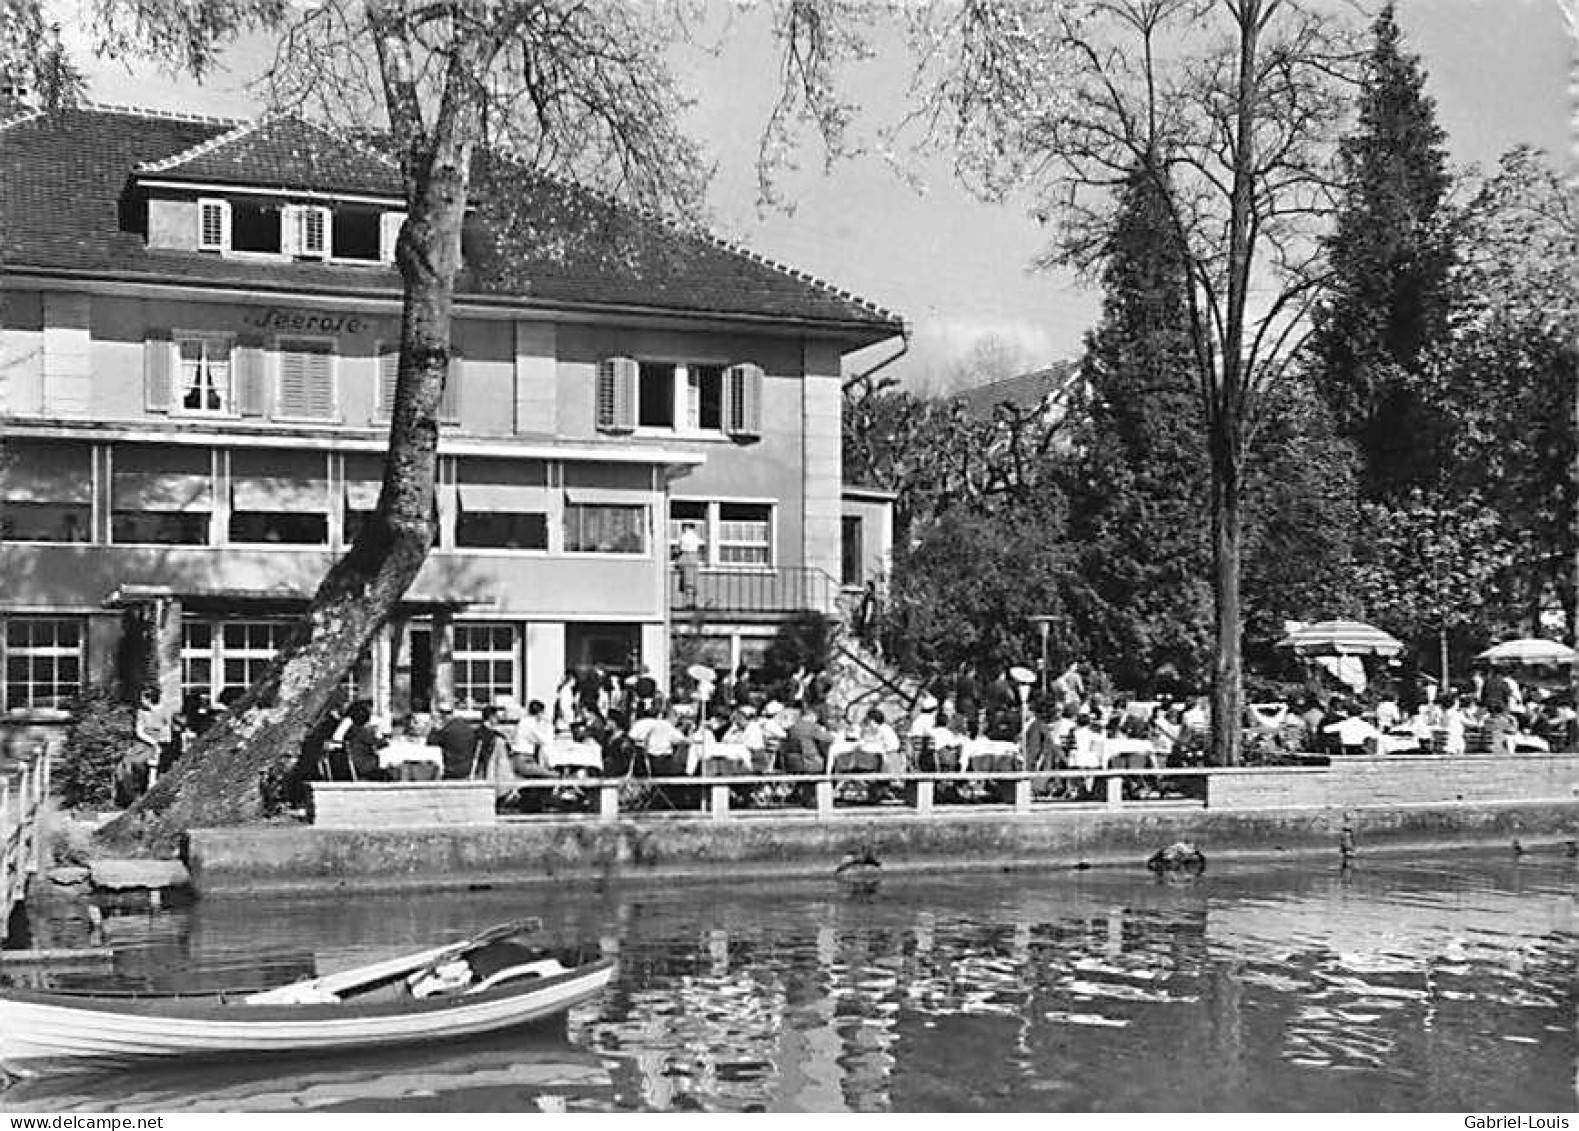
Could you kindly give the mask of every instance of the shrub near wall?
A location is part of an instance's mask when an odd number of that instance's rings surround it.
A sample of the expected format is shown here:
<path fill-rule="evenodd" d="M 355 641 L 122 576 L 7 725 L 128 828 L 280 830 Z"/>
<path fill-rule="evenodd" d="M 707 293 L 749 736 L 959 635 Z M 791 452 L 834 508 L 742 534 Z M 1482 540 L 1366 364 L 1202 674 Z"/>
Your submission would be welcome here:
<path fill-rule="evenodd" d="M 105 691 L 94 690 L 82 695 L 72 706 L 73 723 L 69 728 L 62 748 L 52 768 L 52 784 L 62 803 L 69 808 L 88 808 L 107 807 L 112 803 L 112 777 L 115 766 L 134 738 L 135 708 Z"/>

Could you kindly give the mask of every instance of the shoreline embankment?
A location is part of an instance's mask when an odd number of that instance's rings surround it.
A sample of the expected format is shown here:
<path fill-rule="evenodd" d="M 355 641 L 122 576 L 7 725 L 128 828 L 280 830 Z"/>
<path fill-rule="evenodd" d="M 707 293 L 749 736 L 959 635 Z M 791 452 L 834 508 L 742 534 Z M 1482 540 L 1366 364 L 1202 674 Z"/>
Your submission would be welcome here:
<path fill-rule="evenodd" d="M 559 883 L 725 881 L 829 874 L 847 851 L 870 847 L 887 874 L 974 870 L 1065 870 L 1086 867 L 1139 866 L 1157 849 L 1182 840 L 1193 844 L 1210 860 L 1329 855 L 1337 859 L 1347 844 L 1359 860 L 1370 854 L 1488 845 L 1533 849 L 1579 841 L 1579 796 L 1546 799 L 1371 805 L 1215 809 L 1187 806 L 1076 807 L 1029 813 L 992 809 L 920 816 L 910 812 L 848 811 L 826 820 L 799 813 L 761 815 L 726 821 L 671 814 L 616 821 L 538 818 L 486 825 L 366 828 L 277 825 L 193 830 L 185 859 L 197 894 L 299 894 L 511 887 Z"/>

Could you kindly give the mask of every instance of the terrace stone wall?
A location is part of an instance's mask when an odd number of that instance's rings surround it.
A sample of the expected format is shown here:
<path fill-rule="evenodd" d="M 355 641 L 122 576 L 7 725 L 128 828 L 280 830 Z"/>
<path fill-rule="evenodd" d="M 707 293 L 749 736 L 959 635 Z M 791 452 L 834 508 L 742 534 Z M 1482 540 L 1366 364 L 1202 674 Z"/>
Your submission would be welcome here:
<path fill-rule="evenodd" d="M 1391 806 L 1464 802 L 1554 800 L 1579 798 L 1579 754 L 1532 754 L 1522 755 L 1409 756 L 1395 755 L 1335 758 L 1329 766 L 1262 769 L 1213 774 L 1209 780 L 1207 799 L 1208 808 L 1241 809 Z"/>

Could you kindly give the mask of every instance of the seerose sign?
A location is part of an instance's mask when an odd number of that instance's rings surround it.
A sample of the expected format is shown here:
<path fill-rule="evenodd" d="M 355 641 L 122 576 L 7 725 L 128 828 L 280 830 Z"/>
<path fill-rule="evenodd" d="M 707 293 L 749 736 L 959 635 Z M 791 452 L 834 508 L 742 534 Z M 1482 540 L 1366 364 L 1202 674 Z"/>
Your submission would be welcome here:
<path fill-rule="evenodd" d="M 264 312 L 246 317 L 243 321 L 248 325 L 265 330 L 311 333 L 346 334 L 361 334 L 369 328 L 367 321 L 359 316 L 321 312 L 288 311 L 277 308 L 270 308 Z"/>

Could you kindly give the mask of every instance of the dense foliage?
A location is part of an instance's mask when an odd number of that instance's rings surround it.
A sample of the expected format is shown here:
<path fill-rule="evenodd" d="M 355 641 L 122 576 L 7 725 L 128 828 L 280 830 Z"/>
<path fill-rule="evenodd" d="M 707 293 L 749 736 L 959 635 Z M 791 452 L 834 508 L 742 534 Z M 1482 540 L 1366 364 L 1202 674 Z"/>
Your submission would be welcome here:
<path fill-rule="evenodd" d="M 51 779 L 54 790 L 67 808 L 107 808 L 112 800 L 112 776 L 116 766 L 132 741 L 135 708 L 110 692 L 92 689 L 72 703 L 72 721 L 61 752 L 52 765 Z"/>

